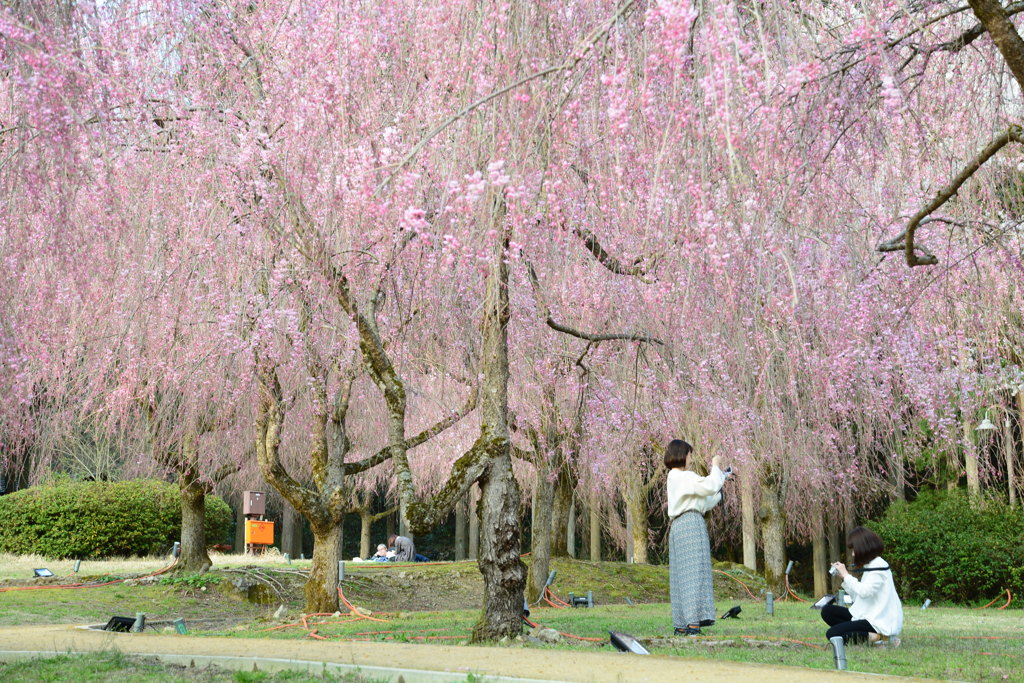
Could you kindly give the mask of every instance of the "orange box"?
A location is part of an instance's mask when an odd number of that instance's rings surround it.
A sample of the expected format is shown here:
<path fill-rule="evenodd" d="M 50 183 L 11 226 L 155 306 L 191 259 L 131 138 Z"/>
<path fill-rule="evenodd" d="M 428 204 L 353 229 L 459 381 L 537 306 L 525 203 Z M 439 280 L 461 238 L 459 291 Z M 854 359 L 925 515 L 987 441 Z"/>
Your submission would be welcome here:
<path fill-rule="evenodd" d="M 272 545 L 274 541 L 274 522 L 270 521 L 245 520 L 245 544 Z"/>

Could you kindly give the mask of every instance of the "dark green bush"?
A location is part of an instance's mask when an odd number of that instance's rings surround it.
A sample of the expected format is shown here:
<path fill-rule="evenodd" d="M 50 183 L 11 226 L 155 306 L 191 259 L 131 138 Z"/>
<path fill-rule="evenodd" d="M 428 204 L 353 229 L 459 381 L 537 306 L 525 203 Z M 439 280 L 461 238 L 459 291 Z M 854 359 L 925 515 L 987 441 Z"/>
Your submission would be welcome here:
<path fill-rule="evenodd" d="M 920 601 L 927 598 L 957 603 L 987 602 L 1010 588 L 1018 606 L 1024 596 L 1024 511 L 1010 509 L 1007 503 L 992 499 L 973 502 L 962 492 L 925 492 L 913 503 L 898 502 L 889 507 L 882 519 L 872 523 L 871 527 L 883 538 L 886 547 L 883 557 L 892 564 L 900 594 L 905 600 Z"/>
<path fill-rule="evenodd" d="M 181 511 L 177 485 L 155 480 L 130 480 L 117 482 L 68 482 L 29 488 L 0 497 L 0 551 L 22 554 L 37 554 L 57 558 L 91 558 L 156 554 L 164 552 L 180 537 Z M 229 506 L 218 496 L 206 496 L 205 525 L 207 541 L 212 544 L 224 539 L 233 519 Z"/>

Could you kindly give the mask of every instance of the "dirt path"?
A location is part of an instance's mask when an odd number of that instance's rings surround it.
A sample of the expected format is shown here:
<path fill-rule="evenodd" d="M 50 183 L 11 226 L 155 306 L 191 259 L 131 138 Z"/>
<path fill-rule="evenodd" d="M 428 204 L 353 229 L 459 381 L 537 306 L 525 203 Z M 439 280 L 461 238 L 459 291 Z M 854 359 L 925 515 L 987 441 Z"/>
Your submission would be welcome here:
<path fill-rule="evenodd" d="M 661 680 L 742 680 L 772 683 L 810 683 L 819 681 L 876 682 L 881 678 L 906 681 L 919 679 L 737 663 L 700 661 L 662 655 L 640 656 L 608 652 L 577 652 L 491 647 L 465 647 L 419 644 L 308 641 L 204 637 L 156 634 L 122 634 L 85 630 L 72 626 L 50 626 L 0 628 L 0 651 L 51 651 L 59 653 L 118 650 L 127 654 L 261 657 L 336 663 L 362 666 L 450 672 L 460 681 L 469 673 L 544 680 L 586 683 L 604 681 L 644 683 Z"/>

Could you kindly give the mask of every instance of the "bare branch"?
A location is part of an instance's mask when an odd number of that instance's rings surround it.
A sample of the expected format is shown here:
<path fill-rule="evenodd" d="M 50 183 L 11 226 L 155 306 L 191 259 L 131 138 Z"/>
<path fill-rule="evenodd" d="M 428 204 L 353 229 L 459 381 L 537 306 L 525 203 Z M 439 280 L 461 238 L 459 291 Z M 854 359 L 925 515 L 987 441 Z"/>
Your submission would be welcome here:
<path fill-rule="evenodd" d="M 637 341 L 664 345 L 664 342 L 657 338 L 642 334 L 628 332 L 624 333 L 595 334 L 581 331 L 559 323 L 552 318 L 550 310 L 544 302 L 541 294 L 539 280 L 531 262 L 527 266 L 529 279 L 534 290 L 535 297 L 545 317 L 545 321 L 548 326 L 556 331 L 576 337 L 592 343 L 607 341 Z"/>
<path fill-rule="evenodd" d="M 905 230 L 895 237 L 879 245 L 877 249 L 881 252 L 904 251 L 908 266 L 933 265 L 939 261 L 936 257 L 926 252 L 923 257 L 918 257 L 916 251 L 921 248 L 916 246 L 914 242 L 915 233 L 918 227 L 925 223 L 925 219 L 955 196 L 960 187 L 987 161 L 1011 141 L 1019 143 L 1024 142 L 1024 132 L 1020 126 L 1014 125 L 986 145 L 975 158 L 971 160 L 951 182 L 941 189 L 931 201 L 910 219 Z"/>
<path fill-rule="evenodd" d="M 422 444 L 455 424 L 471 412 L 476 407 L 478 396 L 478 389 L 474 387 L 466 401 L 458 411 L 452 413 L 416 435 L 405 440 L 404 447 L 406 451 Z M 345 474 L 349 475 L 362 472 L 386 461 L 392 457 L 395 449 L 389 444 L 373 455 L 356 462 L 345 464 Z"/>

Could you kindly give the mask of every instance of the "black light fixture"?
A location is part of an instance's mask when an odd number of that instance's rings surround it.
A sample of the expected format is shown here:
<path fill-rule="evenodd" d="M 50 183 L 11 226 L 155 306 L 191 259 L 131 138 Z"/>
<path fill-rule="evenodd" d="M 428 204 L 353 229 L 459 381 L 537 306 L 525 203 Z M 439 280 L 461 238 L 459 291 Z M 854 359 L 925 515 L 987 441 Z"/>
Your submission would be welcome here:
<path fill-rule="evenodd" d="M 720 619 L 737 618 L 742 610 L 741 605 L 736 605 L 731 608 L 722 615 Z"/>
<path fill-rule="evenodd" d="M 33 570 L 36 577 L 51 577 L 55 575 L 48 569 L 46 568 L 37 568 Z"/>
<path fill-rule="evenodd" d="M 624 633 L 609 630 L 610 642 L 619 651 L 645 655 L 651 654 L 635 637 Z"/>
<path fill-rule="evenodd" d="M 136 620 L 132 617 L 112 616 L 103 629 L 104 631 L 125 632 L 125 633 L 130 632 Z"/>

